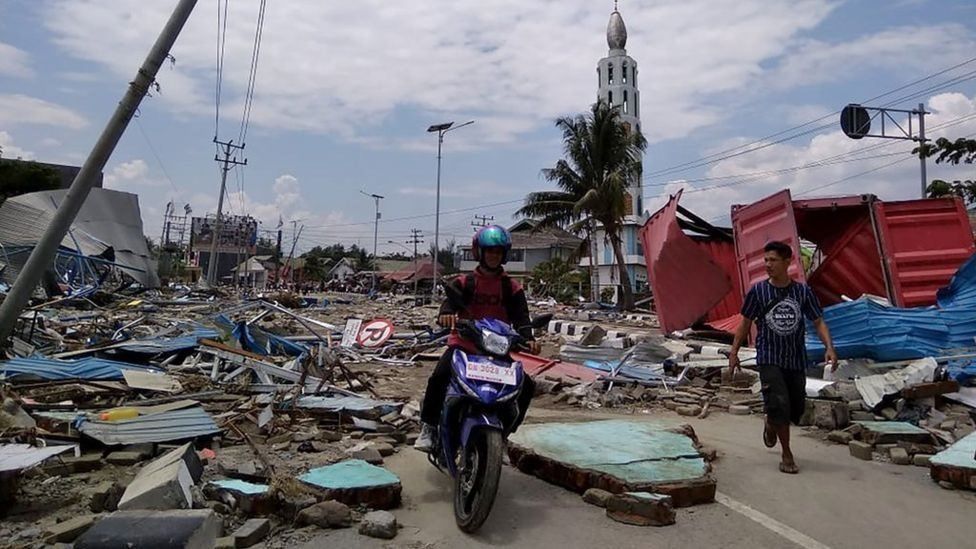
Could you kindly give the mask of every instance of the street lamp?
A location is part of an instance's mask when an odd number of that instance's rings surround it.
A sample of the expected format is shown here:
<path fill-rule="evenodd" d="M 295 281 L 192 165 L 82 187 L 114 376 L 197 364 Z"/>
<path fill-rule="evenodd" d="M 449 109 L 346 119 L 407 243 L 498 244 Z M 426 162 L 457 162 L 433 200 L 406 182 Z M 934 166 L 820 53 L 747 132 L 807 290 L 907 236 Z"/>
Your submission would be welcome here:
<path fill-rule="evenodd" d="M 436 189 L 435 224 L 434 247 L 432 261 L 432 297 L 436 294 L 438 277 L 439 228 L 440 196 L 440 191 L 442 147 L 444 136 L 447 132 L 452 131 L 473 124 L 475 120 L 472 120 L 454 127 L 454 121 L 450 122 L 432 125 L 426 130 L 430 133 L 438 133 L 438 139 L 437 168 Z"/>
<path fill-rule="evenodd" d="M 380 218 L 379 205 L 379 200 L 383 199 L 384 197 L 380 195 L 367 193 L 362 189 L 360 193 L 375 200 L 375 209 L 373 253 L 373 260 L 371 292 L 375 295 L 377 283 L 377 278 L 376 273 L 378 256 L 377 255 L 378 222 Z"/>

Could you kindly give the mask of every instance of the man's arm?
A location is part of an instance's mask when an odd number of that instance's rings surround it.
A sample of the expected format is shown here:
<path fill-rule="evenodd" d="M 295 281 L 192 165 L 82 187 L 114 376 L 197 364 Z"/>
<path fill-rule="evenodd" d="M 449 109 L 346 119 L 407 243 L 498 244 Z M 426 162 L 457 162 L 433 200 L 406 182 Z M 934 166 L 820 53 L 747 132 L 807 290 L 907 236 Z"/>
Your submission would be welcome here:
<path fill-rule="evenodd" d="M 743 316 L 735 335 L 732 347 L 729 353 L 729 357 L 730 373 L 734 376 L 736 370 L 740 368 L 740 364 L 738 356 L 738 351 L 747 339 L 753 323 L 750 318 Z"/>
<path fill-rule="evenodd" d="M 836 370 L 838 359 L 836 351 L 833 345 L 832 338 L 830 334 L 829 329 L 822 316 L 814 320 L 813 323 L 818 335 L 825 347 L 825 360 L 829 365 L 832 370 Z"/>

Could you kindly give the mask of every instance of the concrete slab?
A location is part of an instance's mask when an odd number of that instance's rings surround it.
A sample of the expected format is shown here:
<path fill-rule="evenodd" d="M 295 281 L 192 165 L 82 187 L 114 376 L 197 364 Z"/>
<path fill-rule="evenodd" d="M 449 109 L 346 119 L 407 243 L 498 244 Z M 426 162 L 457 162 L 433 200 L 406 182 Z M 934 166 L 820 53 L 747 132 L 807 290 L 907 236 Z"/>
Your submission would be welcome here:
<path fill-rule="evenodd" d="M 75 549 L 116 549 L 120 547 L 153 548 L 212 549 L 221 530 L 221 522 L 215 513 L 209 509 L 196 510 L 149 511 L 145 510 L 116 512 L 104 518 L 84 533 L 74 544 Z"/>
<path fill-rule="evenodd" d="M 194 484 L 191 476 L 184 462 L 181 460 L 161 468 L 139 473 L 126 489 L 118 505 L 119 510 L 146 509 L 158 510 L 177 509 L 187 509 L 192 507 L 192 497 L 190 489 Z"/>
<path fill-rule="evenodd" d="M 376 509 L 389 509 L 397 507 L 400 502 L 402 488 L 399 477 L 383 468 L 371 465 L 361 460 L 349 460 L 335 464 L 314 469 L 299 477 L 299 480 L 321 492 L 328 499 L 333 499 L 348 505 L 365 504 Z"/>
<path fill-rule="evenodd" d="M 269 486 L 264 484 L 256 484 L 237 479 L 224 479 L 209 482 L 202 490 L 208 498 L 227 502 L 231 500 L 241 513 L 247 516 L 264 516 L 274 513 L 278 507 L 278 503 L 275 497 L 270 493 Z M 230 500 L 226 499 L 226 495 L 232 496 Z"/>
<path fill-rule="evenodd" d="M 178 461 L 183 461 L 186 465 L 189 472 L 194 483 L 198 482 L 202 476 L 204 468 L 199 456 L 191 444 L 187 443 L 168 452 L 144 467 L 140 474 L 150 471 L 158 470 Z"/>
<path fill-rule="evenodd" d="M 856 421 L 863 429 L 861 437 L 864 442 L 874 445 L 880 444 L 897 443 L 902 441 L 926 443 L 932 441 L 932 435 L 927 431 L 909 423 L 905 422 L 881 421 Z"/>
<path fill-rule="evenodd" d="M 933 480 L 951 482 L 955 487 L 972 490 L 976 490 L 976 433 L 972 433 L 958 441 L 945 450 L 932 457 L 929 461 L 931 476 Z"/>
<path fill-rule="evenodd" d="M 711 475 L 711 467 L 701 454 L 695 433 L 690 426 L 626 420 L 608 420 L 582 423 L 557 423 L 525 425 L 510 438 L 509 453 L 512 464 L 522 471 L 579 493 L 591 488 L 599 488 L 613 493 L 634 492 L 652 492 L 670 495 L 676 508 L 714 501 L 716 482 Z"/>

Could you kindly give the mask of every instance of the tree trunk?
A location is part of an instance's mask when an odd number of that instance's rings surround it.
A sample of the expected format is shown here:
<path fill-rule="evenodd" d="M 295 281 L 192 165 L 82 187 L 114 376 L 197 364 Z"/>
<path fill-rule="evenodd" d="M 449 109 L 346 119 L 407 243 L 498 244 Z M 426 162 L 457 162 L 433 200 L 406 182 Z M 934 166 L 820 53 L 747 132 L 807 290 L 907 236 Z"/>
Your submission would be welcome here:
<path fill-rule="evenodd" d="M 629 276 L 622 249 L 622 243 L 619 234 L 610 235 L 610 240 L 614 253 L 616 259 L 621 287 L 621 298 L 620 303 L 622 310 L 628 311 L 634 309 L 634 297 Z"/>

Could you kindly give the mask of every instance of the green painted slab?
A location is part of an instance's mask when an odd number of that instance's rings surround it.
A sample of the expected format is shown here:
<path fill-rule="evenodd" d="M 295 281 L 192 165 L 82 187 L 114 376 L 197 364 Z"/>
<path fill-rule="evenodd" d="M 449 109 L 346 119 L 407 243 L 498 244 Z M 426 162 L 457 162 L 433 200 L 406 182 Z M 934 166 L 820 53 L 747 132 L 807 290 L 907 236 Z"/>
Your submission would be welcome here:
<path fill-rule="evenodd" d="M 976 440 L 976 431 L 961 439 L 945 450 L 937 454 L 930 459 L 930 464 L 940 466 L 946 466 L 973 469 L 976 469 Z"/>
<path fill-rule="evenodd" d="M 670 425 L 622 420 L 609 420 L 583 423 L 557 423 L 524 425 L 511 437 L 511 441 L 543 457 L 584 469 L 592 470 L 614 476 L 629 484 L 658 483 L 697 479 L 707 474 L 707 465 L 688 436 L 669 431 Z"/>
<path fill-rule="evenodd" d="M 929 434 L 929 432 L 910 423 L 904 422 L 872 421 L 857 421 L 856 423 L 868 430 L 882 434 L 889 435 L 925 435 Z"/>
<path fill-rule="evenodd" d="M 266 485 L 252 483 L 237 479 L 226 479 L 224 480 L 211 481 L 211 483 L 223 489 L 235 491 L 248 495 L 256 495 L 268 493 L 269 487 Z"/>
<path fill-rule="evenodd" d="M 325 489 L 336 490 L 377 487 L 399 484 L 400 480 L 395 474 L 383 468 L 371 465 L 362 460 L 350 460 L 310 470 L 309 472 L 299 477 L 300 481 Z"/>

